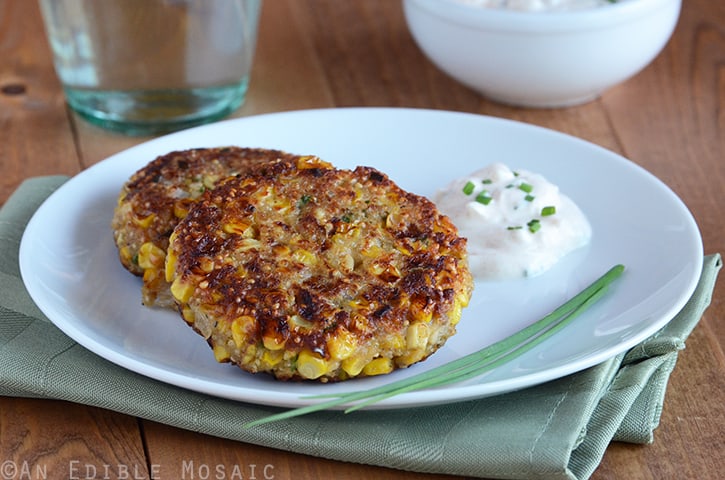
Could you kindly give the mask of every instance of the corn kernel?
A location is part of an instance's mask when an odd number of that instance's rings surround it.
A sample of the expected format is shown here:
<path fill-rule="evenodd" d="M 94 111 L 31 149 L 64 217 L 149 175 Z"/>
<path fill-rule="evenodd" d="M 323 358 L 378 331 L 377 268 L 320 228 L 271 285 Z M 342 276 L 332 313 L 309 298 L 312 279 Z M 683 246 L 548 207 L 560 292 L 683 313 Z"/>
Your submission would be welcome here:
<path fill-rule="evenodd" d="M 125 246 L 120 249 L 120 256 L 123 260 L 128 261 L 130 261 L 133 255 L 131 250 L 129 246 Z"/>
<path fill-rule="evenodd" d="M 204 186 L 207 189 L 212 189 L 216 186 L 215 185 L 218 180 L 218 176 L 210 175 L 205 175 L 203 178 L 202 182 Z"/>
<path fill-rule="evenodd" d="M 341 257 L 340 265 L 341 269 L 345 272 L 351 272 L 353 271 L 355 266 L 355 262 L 353 256 L 349 254 L 346 254 Z"/>
<path fill-rule="evenodd" d="M 251 250 L 259 249 L 263 245 L 260 241 L 253 238 L 244 238 L 238 242 L 235 247 L 237 251 L 241 252 L 245 252 Z"/>
<path fill-rule="evenodd" d="M 149 285 L 153 283 L 156 279 L 158 275 L 158 270 L 151 268 L 146 268 L 143 272 L 143 281 L 144 285 Z"/>
<path fill-rule="evenodd" d="M 392 282 L 400 278 L 401 276 L 400 272 L 396 266 L 391 264 L 385 264 L 382 268 L 381 272 L 377 274 L 381 279 L 387 282 Z"/>
<path fill-rule="evenodd" d="M 271 336 L 263 336 L 263 345 L 268 349 L 274 351 L 280 350 L 284 348 L 285 343 L 284 339 L 279 339 L 275 337 Z"/>
<path fill-rule="evenodd" d="M 393 213 L 390 213 L 386 216 L 385 221 L 385 227 L 389 229 L 394 229 L 400 222 L 399 216 L 398 215 Z"/>
<path fill-rule="evenodd" d="M 274 207 L 273 207 L 275 211 L 281 214 L 285 214 L 289 212 L 292 208 L 293 205 L 289 201 L 280 199 L 275 202 Z"/>
<path fill-rule="evenodd" d="M 357 298 L 355 298 L 349 301 L 348 304 L 351 308 L 359 310 L 366 309 L 370 307 L 370 302 L 367 300 L 361 297 Z"/>
<path fill-rule="evenodd" d="M 310 322 L 302 317 L 298 315 L 291 315 L 288 321 L 290 326 L 296 329 L 303 329 L 308 330 L 312 329 L 314 325 Z"/>
<path fill-rule="evenodd" d="M 231 328 L 233 341 L 238 348 L 242 348 L 247 342 L 247 330 L 248 326 L 254 323 L 254 318 L 247 316 L 242 316 L 233 320 Z"/>
<path fill-rule="evenodd" d="M 400 350 L 406 347 L 406 341 L 404 335 L 393 335 L 388 337 L 388 339 L 384 342 L 384 346 L 389 349 L 394 350 Z"/>
<path fill-rule="evenodd" d="M 461 306 L 465 308 L 466 307 L 467 307 L 470 301 L 470 296 L 466 294 L 462 294 L 457 297 L 457 301 L 460 302 Z"/>
<path fill-rule="evenodd" d="M 142 228 L 148 228 L 156 217 L 156 215 L 152 213 L 145 217 L 140 218 L 136 216 L 132 217 L 132 219 L 133 223 Z"/>
<path fill-rule="evenodd" d="M 307 266 L 312 266 L 317 263 L 317 259 L 315 255 L 309 251 L 304 249 L 299 249 L 292 254 L 292 258 L 297 262 L 301 263 Z"/>
<path fill-rule="evenodd" d="M 462 314 L 462 310 L 465 304 L 467 304 L 468 300 L 467 298 L 463 299 L 460 295 L 455 301 L 452 309 L 449 314 L 449 321 L 451 325 L 456 325 L 460 320 Z"/>
<path fill-rule="evenodd" d="M 363 369 L 363 373 L 368 376 L 384 374 L 390 373 L 393 369 L 393 364 L 391 359 L 383 357 L 378 358 L 374 359 L 366 365 Z"/>
<path fill-rule="evenodd" d="M 171 292 L 175 299 L 182 303 L 187 303 L 194 291 L 194 286 L 187 283 L 183 282 L 180 277 L 175 279 L 172 283 L 170 288 Z"/>
<path fill-rule="evenodd" d="M 179 219 L 185 218 L 189 211 L 189 206 L 191 203 L 189 199 L 182 199 L 175 202 L 173 208 L 174 216 Z"/>
<path fill-rule="evenodd" d="M 413 350 L 407 352 L 403 355 L 396 358 L 396 364 L 400 367 L 406 367 L 420 361 L 424 358 L 426 351 L 422 348 Z"/>
<path fill-rule="evenodd" d="M 327 347 L 332 358 L 339 360 L 343 360 L 349 357 L 355 351 L 356 345 L 354 338 L 347 330 L 340 330 L 337 336 L 333 337 L 328 340 Z"/>
<path fill-rule="evenodd" d="M 183 318 L 187 323 L 192 324 L 194 323 L 195 319 L 195 315 L 192 309 L 188 307 L 183 307 L 185 308 L 182 308 L 181 314 Z"/>
<path fill-rule="evenodd" d="M 164 263 L 166 255 L 162 249 L 150 242 L 146 242 L 139 248 L 138 257 L 138 264 L 142 269 L 147 269 L 159 267 Z"/>
<path fill-rule="evenodd" d="M 327 362 L 323 359 L 304 349 L 298 356 L 297 361 L 297 371 L 303 378 L 310 379 L 315 379 L 325 374 L 327 370 Z"/>
<path fill-rule="evenodd" d="M 268 365 L 269 367 L 273 367 L 283 360 L 284 356 L 284 352 L 280 350 L 273 351 L 265 350 L 262 356 L 262 361 Z"/>
<path fill-rule="evenodd" d="M 429 329 L 426 323 L 417 322 L 409 326 L 409 327 L 406 333 L 406 344 L 408 349 L 416 349 L 425 347 L 427 343 L 429 334 Z"/>
<path fill-rule="evenodd" d="M 351 216 L 347 217 L 343 216 L 343 221 L 337 224 L 336 233 L 333 237 L 333 242 L 345 242 L 345 237 L 349 235 L 352 239 L 353 238 L 359 237 L 359 233 L 356 237 L 355 230 L 358 230 L 352 222 Z"/>
<path fill-rule="evenodd" d="M 368 268 L 369 273 L 376 276 L 381 275 L 385 270 L 385 265 L 379 262 L 373 262 Z"/>
<path fill-rule="evenodd" d="M 242 359 L 242 363 L 245 364 L 249 364 L 253 363 L 256 357 L 257 353 L 257 349 L 255 345 L 249 345 L 245 351 L 244 352 Z"/>
<path fill-rule="evenodd" d="M 370 245 L 365 247 L 360 251 L 363 255 L 369 258 L 376 258 L 380 257 L 383 253 L 383 249 L 377 245 Z"/>
<path fill-rule="evenodd" d="M 367 359 L 360 357 L 356 356 L 352 356 L 342 360 L 341 365 L 342 369 L 349 375 L 352 377 L 358 376 L 367 363 Z"/>
<path fill-rule="evenodd" d="M 208 257 L 201 257 L 199 260 L 199 266 L 202 271 L 206 273 L 209 273 L 213 271 L 215 267 L 215 263 L 213 259 Z"/>
<path fill-rule="evenodd" d="M 223 231 L 230 234 L 244 235 L 250 227 L 250 224 L 243 222 L 231 222 L 225 223 L 222 227 Z"/>
<path fill-rule="evenodd" d="M 213 348 L 213 353 L 215 358 L 217 362 L 224 362 L 229 360 L 230 356 L 228 351 L 225 346 L 221 345 L 215 345 Z"/>
<path fill-rule="evenodd" d="M 165 261 L 165 278 L 168 283 L 171 283 L 174 278 L 175 269 L 176 269 L 177 258 L 175 253 L 169 248 Z M 174 235 L 172 234 L 170 241 L 173 241 Z"/>
<path fill-rule="evenodd" d="M 318 168 L 321 169 L 331 169 L 332 165 L 329 163 L 322 160 L 318 157 L 314 156 L 304 156 L 297 159 L 297 168 L 301 170 Z"/>
<path fill-rule="evenodd" d="M 420 322 L 430 322 L 432 318 L 433 306 L 427 297 L 419 296 L 414 296 L 411 300 L 409 311 L 412 320 Z"/>

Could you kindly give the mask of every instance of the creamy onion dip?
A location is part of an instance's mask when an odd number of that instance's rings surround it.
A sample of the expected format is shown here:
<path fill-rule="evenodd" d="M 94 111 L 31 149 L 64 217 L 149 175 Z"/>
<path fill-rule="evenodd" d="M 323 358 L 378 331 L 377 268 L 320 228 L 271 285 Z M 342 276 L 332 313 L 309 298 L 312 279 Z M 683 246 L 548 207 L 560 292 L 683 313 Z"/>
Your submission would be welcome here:
<path fill-rule="evenodd" d="M 523 11 L 559 11 L 584 9 L 616 3 L 623 0 L 456 0 L 457 2 L 473 6 L 477 6 L 487 8 L 496 8 Z"/>
<path fill-rule="evenodd" d="M 449 217 L 457 227 L 460 235 L 467 238 L 470 270 L 476 279 L 508 279 L 536 276 L 546 271 L 570 252 L 587 244 L 591 237 L 591 227 L 585 215 L 571 199 L 560 192 L 558 187 L 545 179 L 542 175 L 523 170 L 512 171 L 509 167 L 500 163 L 495 163 L 451 182 L 447 187 L 437 192 L 433 199 L 440 211 Z"/>

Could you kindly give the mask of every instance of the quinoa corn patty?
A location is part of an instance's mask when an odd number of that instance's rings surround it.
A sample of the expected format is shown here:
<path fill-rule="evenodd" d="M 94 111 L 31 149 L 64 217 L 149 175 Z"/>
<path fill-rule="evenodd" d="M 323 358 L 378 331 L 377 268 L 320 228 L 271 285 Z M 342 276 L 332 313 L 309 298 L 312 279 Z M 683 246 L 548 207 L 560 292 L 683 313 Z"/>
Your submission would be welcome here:
<path fill-rule="evenodd" d="M 135 275 L 143 276 L 142 301 L 147 306 L 173 307 L 174 303 L 168 292 L 169 285 L 164 280 L 163 266 L 170 235 L 179 220 L 187 214 L 190 206 L 203 192 L 214 187 L 217 182 L 229 176 L 246 174 L 252 171 L 267 171 L 276 163 L 293 163 L 305 158 L 276 150 L 233 147 L 199 148 L 172 152 L 158 157 L 130 177 L 121 190 L 111 225 L 120 260 L 124 267 Z"/>
<path fill-rule="evenodd" d="M 295 169 L 273 176 L 254 175 L 226 180 L 195 203 L 172 234 L 166 262 L 166 278 L 184 319 L 208 341 L 218 362 L 232 362 L 248 372 L 267 372 L 279 379 L 316 379 L 323 382 L 387 373 L 426 359 L 455 333 L 455 326 L 472 293 L 472 279 L 466 262 L 466 240 L 459 237 L 453 224 L 429 200 L 402 190 L 380 171 L 362 166 L 352 171 L 324 167 Z"/>

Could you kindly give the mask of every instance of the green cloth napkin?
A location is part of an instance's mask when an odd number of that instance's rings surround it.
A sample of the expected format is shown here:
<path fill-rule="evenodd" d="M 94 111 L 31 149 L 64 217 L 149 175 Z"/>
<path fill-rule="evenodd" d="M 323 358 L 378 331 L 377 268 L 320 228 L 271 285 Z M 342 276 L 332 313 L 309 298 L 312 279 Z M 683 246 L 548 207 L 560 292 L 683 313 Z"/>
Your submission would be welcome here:
<path fill-rule="evenodd" d="M 25 181 L 0 211 L 0 395 L 51 398 L 91 405 L 199 432 L 255 444 L 332 459 L 376 465 L 412 471 L 442 473 L 489 478 L 515 478 L 586 479 L 595 470 L 611 440 L 644 443 L 651 442 L 660 417 L 667 381 L 686 339 L 708 305 L 721 263 L 720 255 L 707 255 L 698 289 L 683 310 L 656 335 L 626 353 L 584 371 L 548 383 L 509 394 L 447 405 L 397 410 L 361 411 L 346 415 L 337 411 L 327 411 L 248 429 L 241 428 L 247 422 L 280 411 L 274 407 L 252 405 L 208 396 L 161 383 L 118 367 L 78 345 L 50 323 L 31 301 L 20 278 L 17 258 L 20 239 L 26 223 L 43 200 L 67 179 L 63 177 L 42 177 Z"/>

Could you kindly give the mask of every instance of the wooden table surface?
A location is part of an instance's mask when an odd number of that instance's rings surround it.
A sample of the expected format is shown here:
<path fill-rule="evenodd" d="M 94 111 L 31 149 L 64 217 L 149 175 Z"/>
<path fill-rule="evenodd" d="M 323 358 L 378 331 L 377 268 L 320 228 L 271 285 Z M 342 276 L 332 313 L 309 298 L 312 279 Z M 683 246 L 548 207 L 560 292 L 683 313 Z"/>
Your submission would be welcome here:
<path fill-rule="evenodd" d="M 252 80 L 246 104 L 233 115 L 239 117 L 269 112 L 326 107 L 371 106 L 417 107 L 471 112 L 523 121 L 572 134 L 619 153 L 642 166 L 668 184 L 690 208 L 702 231 L 705 253 L 725 252 L 725 155 L 725 2 L 718 0 L 685 0 L 676 33 L 660 56 L 640 74 L 589 104 L 565 109 L 521 109 L 494 104 L 445 76 L 422 55 L 409 35 L 399 1 L 268 0 L 264 6 Z M 0 398 L 0 462 L 47 472 L 49 478 L 68 478 L 69 465 L 98 467 L 92 478 L 180 478 L 182 461 L 208 465 L 212 479 L 216 468 L 226 469 L 228 479 L 236 465 L 244 478 L 322 478 L 374 478 L 378 479 L 449 478 L 332 461 L 219 439 L 95 408 L 57 401 Z M 36 2 L 25 0 L 0 0 L 0 203 L 4 202 L 24 178 L 49 174 L 72 175 L 114 153 L 147 139 L 113 134 L 87 124 L 67 109 L 54 71 Z M 612 444 L 592 478 L 664 479 L 723 478 L 725 443 L 725 356 L 725 282 L 720 281 L 707 314 L 692 334 L 672 376 L 661 421 L 653 445 Z M 32 478 L 17 470 L 14 477 L 0 471 L 1 478 Z"/>

